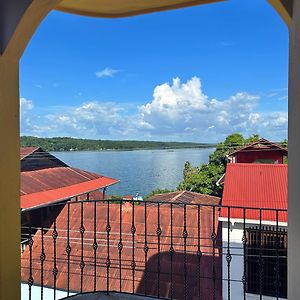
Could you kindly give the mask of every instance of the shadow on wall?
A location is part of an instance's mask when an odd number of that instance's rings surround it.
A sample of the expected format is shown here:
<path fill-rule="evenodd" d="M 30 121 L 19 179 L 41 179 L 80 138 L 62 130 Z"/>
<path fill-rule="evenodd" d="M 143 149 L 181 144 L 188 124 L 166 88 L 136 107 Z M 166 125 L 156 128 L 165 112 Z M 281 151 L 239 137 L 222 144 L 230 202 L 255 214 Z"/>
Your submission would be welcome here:
<path fill-rule="evenodd" d="M 174 252 L 172 260 L 169 252 L 164 252 L 153 256 L 148 260 L 147 267 L 136 290 L 137 294 L 156 296 L 161 298 L 180 299 L 211 299 L 222 300 L 222 284 L 221 271 L 222 265 L 221 256 L 217 255 L 213 258 L 212 253 L 209 255 L 202 255 L 199 259 L 199 255 L 189 254 L 185 255 L 182 253 Z M 215 279 L 213 275 L 215 269 Z M 161 272 L 157 272 L 159 268 Z"/>

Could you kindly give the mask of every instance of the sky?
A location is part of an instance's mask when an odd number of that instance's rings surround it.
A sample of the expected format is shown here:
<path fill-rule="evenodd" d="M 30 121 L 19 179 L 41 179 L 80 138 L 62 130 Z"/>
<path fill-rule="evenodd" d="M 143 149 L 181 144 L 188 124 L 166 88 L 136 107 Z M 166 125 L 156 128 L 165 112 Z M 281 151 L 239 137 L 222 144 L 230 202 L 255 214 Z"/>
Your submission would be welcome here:
<path fill-rule="evenodd" d="M 287 85 L 288 63 L 288 31 L 284 23 L 266 0 L 232 0 L 226 2 L 118 19 L 103 19 L 78 16 L 55 11 L 50 13 L 36 31 L 23 55 L 20 65 L 20 87 L 21 135 L 30 135 L 42 137 L 65 136 L 81 138 L 102 139 L 219 142 L 232 132 L 239 132 L 246 136 L 256 133 L 270 140 L 279 141 L 287 137 Z"/>

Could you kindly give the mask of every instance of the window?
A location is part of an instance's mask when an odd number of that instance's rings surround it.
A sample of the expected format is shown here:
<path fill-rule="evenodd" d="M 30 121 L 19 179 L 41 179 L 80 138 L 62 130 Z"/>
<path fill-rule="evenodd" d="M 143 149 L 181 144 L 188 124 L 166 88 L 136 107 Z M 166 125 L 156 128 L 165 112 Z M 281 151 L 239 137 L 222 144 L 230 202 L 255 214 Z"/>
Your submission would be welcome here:
<path fill-rule="evenodd" d="M 246 287 L 246 292 L 256 294 L 260 294 L 268 296 L 278 296 L 283 298 L 287 298 L 287 231 L 280 229 L 276 234 L 276 228 L 263 226 L 260 231 L 259 227 L 254 227 L 247 229 L 247 237 L 245 257 L 247 282 Z"/>

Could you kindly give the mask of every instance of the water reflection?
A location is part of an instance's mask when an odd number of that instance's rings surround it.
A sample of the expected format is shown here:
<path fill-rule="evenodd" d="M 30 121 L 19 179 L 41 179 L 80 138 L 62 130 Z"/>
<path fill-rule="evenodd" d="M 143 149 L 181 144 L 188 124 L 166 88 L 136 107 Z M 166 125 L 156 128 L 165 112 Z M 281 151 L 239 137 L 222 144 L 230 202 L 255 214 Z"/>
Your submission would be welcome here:
<path fill-rule="evenodd" d="M 208 161 L 209 154 L 214 151 L 213 147 L 208 149 L 188 149 L 166 150 L 146 150 L 124 151 L 117 151 L 65 152 L 54 152 L 53 154 L 68 164 L 72 166 L 119 179 L 122 182 L 109 188 L 108 193 L 124 195 L 125 194 L 135 194 L 138 190 L 142 195 L 146 195 L 154 189 L 161 188 L 174 189 L 182 179 L 182 173 L 185 161 L 189 161 L 194 165 L 199 165 Z"/>

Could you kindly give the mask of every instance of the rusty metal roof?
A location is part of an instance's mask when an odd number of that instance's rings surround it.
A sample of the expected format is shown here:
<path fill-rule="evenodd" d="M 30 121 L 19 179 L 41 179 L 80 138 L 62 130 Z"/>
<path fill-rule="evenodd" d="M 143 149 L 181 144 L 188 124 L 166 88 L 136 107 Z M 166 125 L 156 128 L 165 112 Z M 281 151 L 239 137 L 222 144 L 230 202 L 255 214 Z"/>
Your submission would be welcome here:
<path fill-rule="evenodd" d="M 82 292 L 93 291 L 96 283 L 96 290 L 106 290 L 108 284 L 110 291 L 119 291 L 120 285 L 120 269 L 121 271 L 121 288 L 123 292 L 142 294 L 146 293 L 155 297 L 158 293 L 158 285 L 161 297 L 171 297 L 171 286 L 173 286 L 173 299 L 184 299 L 184 287 L 185 283 L 183 270 L 185 265 L 183 232 L 184 228 L 184 207 L 177 205 L 173 207 L 173 225 L 171 230 L 171 222 L 170 203 L 160 204 L 159 214 L 161 231 L 160 240 L 160 247 L 158 251 L 158 208 L 157 204 L 147 205 L 147 214 L 145 223 L 145 204 L 134 205 L 134 222 L 133 217 L 133 207 L 132 203 L 120 204 L 110 203 L 109 208 L 110 239 L 107 243 L 107 203 L 96 202 L 96 214 L 97 218 L 95 221 L 94 202 L 78 202 L 69 203 L 70 219 L 69 228 L 71 253 L 70 258 L 70 275 L 68 271 L 67 239 L 68 217 L 68 206 L 66 205 L 58 216 L 56 224 L 58 235 L 56 242 L 56 262 L 58 270 L 56 285 L 58 289 L 67 290 L 68 280 L 69 275 L 70 291 L 80 292 L 81 286 L 81 253 L 83 253 L 84 267 L 82 279 Z M 187 299 L 212 299 L 214 282 L 213 277 L 213 264 L 215 264 L 215 282 L 216 300 L 222 300 L 222 279 L 221 236 L 221 228 L 218 224 L 218 210 L 214 219 L 212 208 L 201 208 L 198 220 L 198 210 L 193 206 L 186 205 L 186 227 L 188 234 L 186 242 Z M 43 281 L 45 286 L 50 287 L 54 286 L 53 268 L 54 264 L 53 227 L 44 236 L 44 248 L 46 256 L 43 269 L 44 275 Z M 42 252 L 41 231 L 35 233 L 32 251 L 32 276 L 36 285 L 41 284 L 41 265 L 40 256 Z M 21 257 L 22 271 L 22 281 L 27 282 L 30 272 L 30 253 L 28 245 Z M 147 272 L 145 272 L 145 224 L 147 224 L 147 244 L 149 248 L 147 261 Z M 171 258 L 170 259 L 171 231 L 173 246 L 175 251 L 173 255 L 173 280 L 171 285 Z M 215 256 L 213 259 L 212 237 L 211 239 L 214 225 L 217 236 Z M 118 245 L 120 238 L 120 222 L 122 226 L 121 233 L 123 246 L 120 265 Z M 198 221 L 200 221 L 200 247 L 202 254 L 201 258 L 197 257 L 198 243 Z M 85 229 L 83 236 L 83 252 L 81 248 L 81 215 L 83 215 L 82 222 Z M 111 265 L 109 269 L 109 282 L 107 282 L 107 266 L 108 246 Z M 134 255 L 136 265 L 134 276 L 134 292 L 133 289 L 133 275 L 131 266 Z M 95 232 L 97 241 L 96 262 L 94 258 L 95 253 L 93 246 Z M 135 227 L 134 243 L 132 237 L 132 223 Z M 160 281 L 158 281 L 158 262 L 160 266 Z M 200 279 L 198 275 L 200 271 Z"/>
<path fill-rule="evenodd" d="M 97 179 L 103 177 L 103 176 L 75 168 L 67 167 L 58 167 L 56 168 L 51 168 L 32 171 L 25 172 L 21 172 L 21 195 L 31 194 L 33 193 L 50 190 L 61 188 L 84 182 L 91 180 Z"/>
<path fill-rule="evenodd" d="M 40 148 L 36 147 L 22 147 L 20 150 L 20 160 L 21 160 L 29 155 Z"/>
<path fill-rule="evenodd" d="M 112 185 L 118 182 L 118 180 L 75 168 L 70 167 L 46 151 L 40 148 L 30 147 L 26 148 L 21 148 L 21 189 L 20 193 L 21 197 L 21 209 L 27 209 L 53 202 L 61 201 L 71 197 L 79 195 Z M 95 192 L 92 196 L 96 196 Z"/>
<path fill-rule="evenodd" d="M 79 178 L 78 183 L 73 184 L 55 188 L 47 190 L 43 190 L 38 192 L 21 195 L 21 209 L 30 209 L 34 208 L 51 203 L 56 202 L 67 200 L 76 196 L 86 194 L 93 191 L 112 185 L 118 182 L 118 180 L 102 176 L 99 176 L 98 178 L 86 180 L 86 179 Z M 62 176 L 59 174 L 56 179 L 58 179 Z M 56 170 L 55 168 L 50 170 Z"/>
<path fill-rule="evenodd" d="M 149 199 L 147 200 L 156 201 L 171 202 L 180 203 L 184 203 L 189 204 L 187 203 L 204 204 L 213 204 L 218 205 L 220 202 L 220 198 L 218 197 L 211 196 L 194 192 L 186 191 L 176 191 L 176 192 L 157 194 L 153 196 L 149 197 Z"/>

